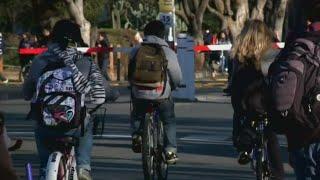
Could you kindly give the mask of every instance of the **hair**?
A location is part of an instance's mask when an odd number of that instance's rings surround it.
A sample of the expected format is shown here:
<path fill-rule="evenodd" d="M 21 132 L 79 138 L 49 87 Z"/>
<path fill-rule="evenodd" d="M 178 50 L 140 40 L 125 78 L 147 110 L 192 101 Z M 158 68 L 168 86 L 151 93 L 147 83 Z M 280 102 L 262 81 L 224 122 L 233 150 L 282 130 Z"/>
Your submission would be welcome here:
<path fill-rule="evenodd" d="M 69 39 L 75 42 L 81 46 L 86 47 L 88 46 L 83 40 L 81 36 L 80 26 L 77 24 L 71 21 L 72 20 L 62 19 L 64 20 L 60 20 L 54 25 L 51 36 L 52 40 L 52 42 L 58 43 L 59 44 L 61 48 L 65 49 L 67 46 L 69 42 Z"/>
<path fill-rule="evenodd" d="M 106 32 L 102 31 L 101 30 L 98 34 L 105 38 L 107 37 L 107 36 Z"/>
<path fill-rule="evenodd" d="M 311 22 L 315 22 L 320 21 L 320 0 L 313 0 L 306 2 L 305 13 L 307 15 L 307 19 L 311 21 Z"/>
<path fill-rule="evenodd" d="M 152 35 L 156 36 L 160 38 L 164 38 L 165 34 L 165 28 L 164 24 L 160 21 L 159 20 L 155 20 L 150 22 L 145 26 L 144 30 L 144 34 L 145 36 Z"/>
<path fill-rule="evenodd" d="M 265 51 L 271 47 L 272 46 L 273 38 L 273 34 L 271 30 L 261 21 L 259 20 L 248 20 L 245 24 L 241 32 L 236 39 L 235 43 L 233 46 L 231 54 L 232 58 L 237 59 L 238 61 L 247 65 L 254 65 L 256 69 L 260 69 L 260 63 L 261 57 Z"/>

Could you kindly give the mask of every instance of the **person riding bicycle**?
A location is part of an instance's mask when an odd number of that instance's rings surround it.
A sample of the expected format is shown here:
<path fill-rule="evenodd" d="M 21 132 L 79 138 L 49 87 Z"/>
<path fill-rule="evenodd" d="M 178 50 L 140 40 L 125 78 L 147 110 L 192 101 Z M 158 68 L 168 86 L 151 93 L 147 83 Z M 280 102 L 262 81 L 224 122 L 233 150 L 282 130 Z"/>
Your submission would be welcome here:
<path fill-rule="evenodd" d="M 232 55 L 235 60 L 235 65 L 232 78 L 231 100 L 234 111 L 233 126 L 233 142 L 238 151 L 241 152 L 239 159 L 239 164 L 245 164 L 250 162 L 249 154 L 252 150 L 254 141 L 255 134 L 254 130 L 250 127 L 253 120 L 259 118 L 259 115 L 265 114 L 269 115 L 268 109 L 269 109 L 268 95 L 265 81 L 268 71 L 269 66 L 279 51 L 279 50 L 272 48 L 272 33 L 262 21 L 258 20 L 251 20 L 246 22 L 245 26 L 237 38 L 232 50 Z M 284 172 L 283 165 L 281 160 L 279 143 L 275 133 L 271 129 L 267 129 L 267 146 L 271 167 L 271 171 L 275 178 L 276 179 L 284 179 Z"/>
<path fill-rule="evenodd" d="M 159 108 L 160 118 L 164 124 L 164 143 L 167 163 L 174 164 L 177 160 L 176 124 L 174 108 L 174 103 L 171 96 L 171 92 L 181 84 L 182 79 L 182 75 L 180 67 L 178 63 L 177 57 L 174 51 L 170 49 L 168 43 L 164 40 L 165 34 L 165 25 L 160 21 L 156 20 L 148 23 L 144 30 L 144 34 L 145 38 L 140 46 L 134 48 L 131 53 L 129 66 L 128 77 L 131 86 L 133 106 L 131 124 L 131 128 L 133 129 L 132 138 L 132 148 L 135 153 L 141 152 L 141 130 L 139 127 L 140 122 L 144 119 L 146 111 L 150 101 L 155 101 L 159 103 Z"/>
<path fill-rule="evenodd" d="M 48 138 L 62 135 L 55 131 L 44 126 L 39 122 L 44 120 L 43 116 L 39 111 L 39 107 L 36 96 L 39 94 L 39 88 L 37 84 L 39 80 L 43 75 L 51 70 L 64 67 L 70 69 L 72 73 L 71 77 L 73 82 L 75 91 L 85 97 L 84 104 L 101 104 L 105 102 L 106 98 L 106 93 L 104 88 L 102 76 L 97 66 L 87 57 L 85 57 L 74 48 L 71 47 L 75 44 L 82 46 L 87 46 L 82 39 L 79 25 L 69 20 L 60 20 L 55 25 L 52 32 L 52 41 L 48 46 L 48 51 L 35 57 L 32 63 L 29 75 L 23 86 L 23 92 L 25 100 L 32 100 L 31 105 L 31 110 L 29 114 L 29 118 L 38 122 L 35 128 L 35 138 L 40 161 L 40 180 L 45 174 L 45 170 L 50 152 L 45 143 L 46 139 Z M 79 138 L 79 143 L 76 147 L 76 158 L 78 170 L 78 178 L 87 180 L 92 178 L 90 174 L 91 168 L 90 164 L 91 158 L 91 153 L 93 144 L 92 125 L 93 123 L 89 121 L 90 116 L 85 112 L 86 115 L 84 119 L 85 125 L 84 135 Z M 87 63 L 86 69 L 81 69 L 77 67 L 82 63 Z M 64 86 L 58 83 L 54 86 Z M 55 87 L 47 87 L 51 89 Z"/>

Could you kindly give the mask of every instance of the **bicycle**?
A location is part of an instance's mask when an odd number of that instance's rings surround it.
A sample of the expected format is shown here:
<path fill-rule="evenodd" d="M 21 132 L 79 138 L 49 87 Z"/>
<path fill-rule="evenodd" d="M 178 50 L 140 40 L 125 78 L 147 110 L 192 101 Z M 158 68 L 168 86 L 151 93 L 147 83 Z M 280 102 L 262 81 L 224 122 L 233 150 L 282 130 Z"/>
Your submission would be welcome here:
<path fill-rule="evenodd" d="M 149 105 L 148 105 L 144 120 L 141 124 L 142 128 L 142 157 L 143 165 L 144 179 L 149 180 L 155 180 L 157 175 L 158 180 L 166 180 L 168 176 L 168 164 L 166 161 L 163 137 L 164 133 L 163 124 L 159 117 L 159 109 L 158 111 L 159 102 L 150 101 Z M 185 88 L 185 85 L 179 85 L 178 88 Z"/>
<path fill-rule="evenodd" d="M 253 165 L 254 165 L 254 161 L 252 161 L 252 167 L 255 169 L 257 180 L 267 180 L 271 178 L 272 174 L 270 168 L 270 161 L 268 157 L 268 152 L 267 145 L 268 139 L 266 138 L 266 134 L 265 132 L 268 127 L 270 123 L 267 114 L 263 114 L 258 118 L 254 121 L 252 123 L 252 127 L 254 127 L 257 133 L 257 137 L 255 145 L 253 151 L 254 158 L 253 158 L 256 162 L 254 167 Z"/>
<path fill-rule="evenodd" d="M 46 141 L 51 143 L 47 145 L 49 146 L 48 147 L 52 152 L 49 156 L 47 165 L 46 170 L 46 180 L 78 180 L 78 176 L 76 166 L 75 147 L 77 144 L 78 138 L 73 136 L 65 136 L 67 137 L 57 138 L 51 138 Z M 100 104 L 94 108 L 89 111 L 90 116 L 91 115 L 99 109 L 103 104 Z M 84 129 L 83 125 L 81 125 L 81 133 L 83 133 Z"/>
<path fill-rule="evenodd" d="M 247 159 L 250 160 L 251 167 L 254 172 L 255 172 L 256 178 L 258 180 L 267 180 L 271 178 L 272 174 L 270 168 L 270 162 L 268 157 L 268 153 L 267 144 L 268 140 L 266 135 L 266 131 L 269 125 L 269 122 L 267 114 L 264 114 L 260 115 L 252 121 L 250 125 L 253 129 L 256 136 L 253 141 L 253 147 L 251 153 L 245 152 L 241 154 L 239 159 L 243 160 Z"/>

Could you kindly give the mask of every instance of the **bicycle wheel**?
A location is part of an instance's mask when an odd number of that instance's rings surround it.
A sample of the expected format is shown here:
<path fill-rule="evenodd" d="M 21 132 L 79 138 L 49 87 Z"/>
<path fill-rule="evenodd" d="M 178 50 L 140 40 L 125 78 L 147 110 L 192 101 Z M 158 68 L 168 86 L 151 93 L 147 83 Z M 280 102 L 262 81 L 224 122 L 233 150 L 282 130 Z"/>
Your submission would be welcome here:
<path fill-rule="evenodd" d="M 158 149 L 157 154 L 158 152 L 157 161 L 157 167 L 158 179 L 161 180 L 167 180 L 168 174 L 168 164 L 166 163 L 164 149 L 164 144 L 163 139 L 164 141 L 164 136 L 163 123 L 160 121 L 158 124 Z"/>
<path fill-rule="evenodd" d="M 263 170 L 263 154 L 261 150 L 261 149 L 257 151 L 256 154 L 256 168 L 255 166 L 256 176 L 257 180 L 262 180 L 264 179 Z"/>
<path fill-rule="evenodd" d="M 154 149 L 154 133 L 152 125 L 152 121 L 150 117 L 150 115 L 146 115 L 143 126 L 142 146 L 142 155 L 143 165 L 144 179 L 147 180 L 151 180 L 155 179 L 155 174 L 154 170 L 155 166 L 154 165 L 154 160 L 155 162 L 153 147 Z"/>
<path fill-rule="evenodd" d="M 66 168 L 66 164 L 62 153 L 57 151 L 58 152 L 53 152 L 49 157 L 47 165 L 46 176 L 46 180 L 67 180 Z"/>

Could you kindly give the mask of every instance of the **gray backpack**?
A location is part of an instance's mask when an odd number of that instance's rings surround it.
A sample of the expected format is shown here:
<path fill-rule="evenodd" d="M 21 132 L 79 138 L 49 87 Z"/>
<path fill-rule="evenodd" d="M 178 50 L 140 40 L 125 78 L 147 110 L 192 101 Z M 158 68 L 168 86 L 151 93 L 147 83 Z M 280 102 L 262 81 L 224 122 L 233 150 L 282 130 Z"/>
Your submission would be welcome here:
<path fill-rule="evenodd" d="M 290 129 L 302 130 L 314 134 L 316 130 L 318 130 L 320 126 L 320 76 L 319 72 L 320 68 L 320 48 L 319 43 L 315 40 L 318 38 L 299 38 L 284 48 L 276 59 L 271 65 L 268 74 L 270 81 L 269 85 L 272 101 L 272 106 L 275 114 L 278 114 L 280 118 L 276 120 L 277 128 L 282 128 L 283 130 Z"/>

